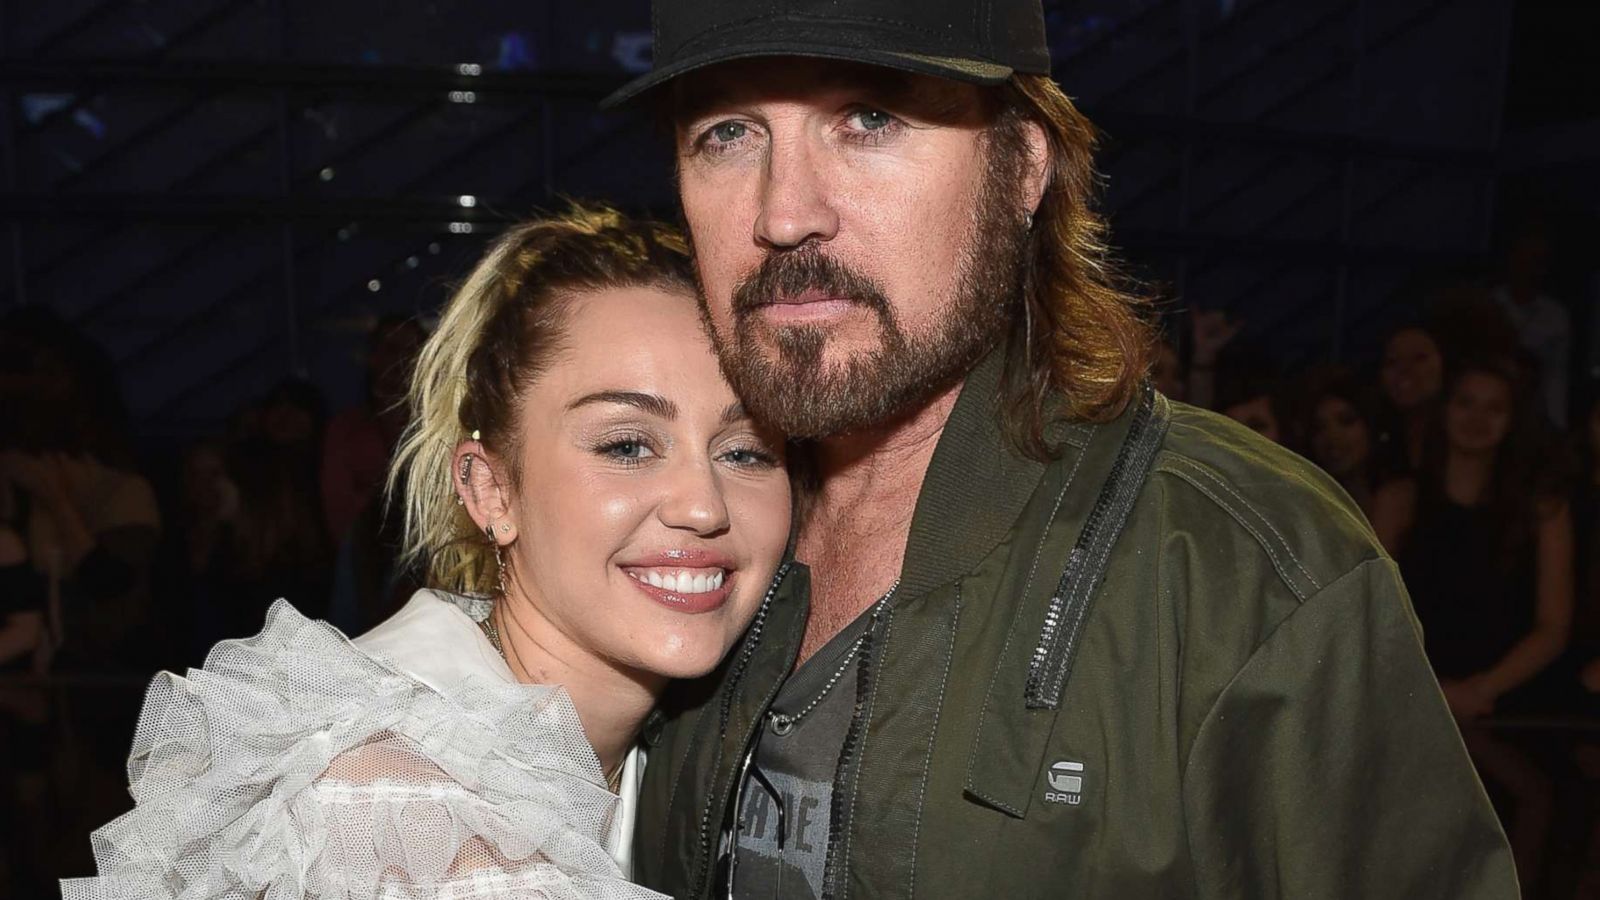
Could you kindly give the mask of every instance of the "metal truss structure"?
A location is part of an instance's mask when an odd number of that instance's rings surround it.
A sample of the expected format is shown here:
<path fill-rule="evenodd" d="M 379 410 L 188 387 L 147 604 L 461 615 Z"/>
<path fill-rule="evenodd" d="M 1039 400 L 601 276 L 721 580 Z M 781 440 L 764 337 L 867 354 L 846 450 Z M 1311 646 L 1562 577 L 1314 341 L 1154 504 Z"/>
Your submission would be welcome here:
<path fill-rule="evenodd" d="M 608 197 L 624 207 L 674 215 L 667 145 L 645 116 L 599 114 L 594 102 L 648 60 L 648 11 L 645 2 L 504 4 L 458 1 L 315 4 L 307 0 L 60 0 L 47 5 L 8 0 L 0 12 L 0 89 L 4 94 L 0 304 L 49 303 L 109 346 L 120 364 L 136 415 L 156 432 L 182 434 L 207 426 L 287 373 L 307 374 L 352 396 L 351 355 L 378 314 L 427 312 L 503 223 L 570 197 Z M 1290 363 L 1350 357 L 1395 318 L 1394 292 L 1417 270 L 1466 262 L 1486 250 L 1494 207 L 1511 0 L 1464 4 L 1443 0 L 1061 0 L 1047 4 L 1058 79 L 1105 131 L 1106 202 L 1118 245 L 1178 302 L 1233 311 Z"/>

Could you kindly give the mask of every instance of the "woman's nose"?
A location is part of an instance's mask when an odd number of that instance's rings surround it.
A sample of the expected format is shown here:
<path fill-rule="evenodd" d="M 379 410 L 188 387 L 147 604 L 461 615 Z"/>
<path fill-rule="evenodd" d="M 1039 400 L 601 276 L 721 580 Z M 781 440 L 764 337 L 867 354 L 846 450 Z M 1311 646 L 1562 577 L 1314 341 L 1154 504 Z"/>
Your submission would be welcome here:
<path fill-rule="evenodd" d="M 709 462 L 702 462 L 687 466 L 677 474 L 671 489 L 659 508 L 659 517 L 664 524 L 671 528 L 689 531 L 702 536 L 716 534 L 729 528 L 729 513 L 720 483 Z"/>

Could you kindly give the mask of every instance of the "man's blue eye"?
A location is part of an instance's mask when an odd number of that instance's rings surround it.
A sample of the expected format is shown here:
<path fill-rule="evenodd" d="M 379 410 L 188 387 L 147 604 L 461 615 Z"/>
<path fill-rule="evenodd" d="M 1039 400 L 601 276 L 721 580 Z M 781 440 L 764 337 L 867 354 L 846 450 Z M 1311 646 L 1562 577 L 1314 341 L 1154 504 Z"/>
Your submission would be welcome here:
<path fill-rule="evenodd" d="M 871 131 L 880 130 L 889 126 L 893 118 L 887 113 L 877 110 L 865 110 L 857 114 L 859 122 L 864 129 Z"/>
<path fill-rule="evenodd" d="M 723 122 L 711 128 L 711 137 L 720 142 L 732 142 L 744 136 L 747 131 L 746 126 L 737 122 Z"/>

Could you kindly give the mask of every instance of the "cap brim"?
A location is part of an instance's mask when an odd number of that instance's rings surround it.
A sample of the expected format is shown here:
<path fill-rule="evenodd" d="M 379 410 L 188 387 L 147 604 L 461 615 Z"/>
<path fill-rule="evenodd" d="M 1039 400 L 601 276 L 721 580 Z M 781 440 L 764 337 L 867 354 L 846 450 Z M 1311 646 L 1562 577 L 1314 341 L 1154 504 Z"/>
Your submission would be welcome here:
<path fill-rule="evenodd" d="M 608 96 L 600 104 L 601 109 L 611 109 L 628 103 L 682 75 L 723 62 L 764 57 L 800 57 L 830 59 L 874 65 L 986 86 L 1000 85 L 1015 73 L 1012 67 L 984 61 L 853 47 L 829 46 L 783 41 L 769 44 L 742 44 L 688 56 L 633 80 Z"/>

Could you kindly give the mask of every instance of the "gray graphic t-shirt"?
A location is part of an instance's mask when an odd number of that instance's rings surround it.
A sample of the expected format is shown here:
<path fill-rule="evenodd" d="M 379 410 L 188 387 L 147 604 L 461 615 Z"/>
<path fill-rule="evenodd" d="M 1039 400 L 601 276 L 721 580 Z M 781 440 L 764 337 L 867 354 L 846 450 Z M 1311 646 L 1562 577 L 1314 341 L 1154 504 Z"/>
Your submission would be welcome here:
<path fill-rule="evenodd" d="M 735 900 L 814 900 L 822 896 L 827 854 L 833 783 L 856 698 L 860 639 L 872 621 L 870 610 L 799 667 L 779 692 L 771 712 L 798 719 L 790 726 L 769 716 L 763 726 L 741 802 L 734 883 Z"/>

